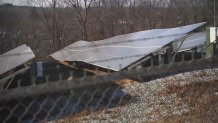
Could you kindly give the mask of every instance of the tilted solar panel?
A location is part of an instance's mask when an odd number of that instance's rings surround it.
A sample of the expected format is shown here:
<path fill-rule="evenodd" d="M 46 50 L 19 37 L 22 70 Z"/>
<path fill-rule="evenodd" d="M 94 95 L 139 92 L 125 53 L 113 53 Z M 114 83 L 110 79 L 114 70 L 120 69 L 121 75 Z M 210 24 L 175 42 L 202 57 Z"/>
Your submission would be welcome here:
<path fill-rule="evenodd" d="M 173 28 L 165 29 L 156 29 L 144 31 L 137 32 L 123 35 L 116 36 L 108 39 L 97 41 L 92 42 L 84 41 L 79 41 L 68 46 L 50 55 L 50 56 L 59 61 L 80 61 L 84 62 L 101 67 L 113 70 L 118 71 L 124 68 L 142 58 L 161 49 L 163 47 L 172 42 L 185 36 L 190 32 L 204 25 L 205 23 L 201 23 L 185 26 Z"/>
<path fill-rule="evenodd" d="M 1 55 L 0 56 L 0 75 L 12 69 L 17 67 L 34 58 L 35 56 L 30 48 L 31 47 L 29 47 L 24 44 L 25 45 L 22 45 L 5 53 Z"/>
<path fill-rule="evenodd" d="M 190 50 L 197 47 L 205 44 L 206 40 L 206 33 L 204 32 L 197 32 L 199 33 L 189 34 L 191 35 L 187 37 L 183 42 L 181 46 L 182 47 L 179 47 L 181 43 L 182 42 L 178 42 L 176 46 L 175 48 L 174 46 L 174 50 L 177 50 L 179 48 L 178 52 L 180 52 Z"/>

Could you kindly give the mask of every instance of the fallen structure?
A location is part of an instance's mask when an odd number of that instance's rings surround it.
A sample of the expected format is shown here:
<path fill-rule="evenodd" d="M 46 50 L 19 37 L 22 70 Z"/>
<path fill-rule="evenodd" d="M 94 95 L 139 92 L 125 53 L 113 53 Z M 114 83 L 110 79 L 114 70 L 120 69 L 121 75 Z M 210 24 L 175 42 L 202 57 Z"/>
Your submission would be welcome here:
<path fill-rule="evenodd" d="M 30 67 L 26 65 L 26 63 L 34 58 L 35 58 L 35 56 L 31 49 L 26 45 L 24 44 L 20 46 L 5 53 L 1 55 L 0 56 L 0 77 L 1 75 L 0 81 L 0 85 L 1 89 L 7 89 L 7 88 L 13 80 L 14 77 L 19 74 L 24 72 L 30 68 Z"/>
<path fill-rule="evenodd" d="M 205 24 L 207 24 L 205 22 L 201 23 L 179 27 L 166 29 L 156 29 L 144 31 L 137 32 L 123 35 L 116 36 L 108 39 L 97 41 L 90 42 L 86 41 L 79 41 L 72 44 L 50 55 L 51 57 L 60 62 L 66 64 L 66 62 L 83 62 L 88 64 L 115 71 L 119 71 L 124 69 L 128 69 L 129 67 L 134 66 L 140 61 L 145 58 L 161 50 L 166 50 L 166 46 L 170 46 L 173 42 L 177 42 L 187 37 L 189 33 L 197 29 Z M 188 43 L 186 42 L 182 47 L 187 47 Z"/>

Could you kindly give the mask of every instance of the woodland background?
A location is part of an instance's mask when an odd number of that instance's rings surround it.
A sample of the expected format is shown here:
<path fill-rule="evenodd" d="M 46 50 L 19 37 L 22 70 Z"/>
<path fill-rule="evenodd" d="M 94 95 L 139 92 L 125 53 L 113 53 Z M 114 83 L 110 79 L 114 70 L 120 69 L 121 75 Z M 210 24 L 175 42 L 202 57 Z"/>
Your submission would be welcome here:
<path fill-rule="evenodd" d="M 145 30 L 160 28 L 168 28 L 190 24 L 206 21 L 209 26 L 214 26 L 218 16 L 218 8 L 216 4 L 214 6 L 214 0 L 27 0 L 28 6 L 13 6 L 15 5 L 0 2 L 0 54 L 1 54 L 24 43 L 31 47 L 35 54 L 37 61 L 47 61 L 47 56 L 52 53 L 76 41 L 81 40 L 93 41 L 107 38 L 122 34 Z"/>

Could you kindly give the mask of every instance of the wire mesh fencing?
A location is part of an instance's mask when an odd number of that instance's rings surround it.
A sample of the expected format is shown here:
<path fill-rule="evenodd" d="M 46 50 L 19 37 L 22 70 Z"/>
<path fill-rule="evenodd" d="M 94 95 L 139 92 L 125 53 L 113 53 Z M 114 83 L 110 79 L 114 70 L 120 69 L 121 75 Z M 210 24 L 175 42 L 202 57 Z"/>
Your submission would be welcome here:
<path fill-rule="evenodd" d="M 58 79 L 54 79 L 55 76 L 47 76 L 43 79 L 32 78 L 24 80 L 17 79 L 13 84 L 17 86 L 12 86 L 0 92 L 0 122 L 6 123 L 17 122 L 27 123 L 32 122 L 152 122 L 156 121 L 171 122 L 185 122 L 216 122 L 218 117 L 217 101 L 218 99 L 218 70 L 217 68 L 218 58 L 216 57 L 205 59 L 206 58 L 173 64 L 161 65 L 134 69 L 127 71 L 114 72 L 103 75 L 95 75 L 84 73 L 79 77 L 74 77 L 74 73 L 70 72 L 68 77 L 64 77 L 60 73 L 55 77 Z"/>
<path fill-rule="evenodd" d="M 6 121 L 7 122 L 37 122 L 55 120 L 62 117 L 72 114 L 73 114 L 86 110 L 92 110 L 94 111 L 99 110 L 105 107 L 115 107 L 116 105 L 120 105 L 125 102 L 123 101 L 129 99 L 130 97 L 120 90 L 120 87 L 116 87 L 116 85 L 107 85 L 109 86 L 104 85 L 97 88 L 95 87 L 89 87 L 85 89 L 77 89 L 69 90 L 37 96 L 30 97 L 11 100 L 10 101 L 2 102 L 1 117 L 2 122 Z M 107 102 L 110 100 L 112 103 Z"/>

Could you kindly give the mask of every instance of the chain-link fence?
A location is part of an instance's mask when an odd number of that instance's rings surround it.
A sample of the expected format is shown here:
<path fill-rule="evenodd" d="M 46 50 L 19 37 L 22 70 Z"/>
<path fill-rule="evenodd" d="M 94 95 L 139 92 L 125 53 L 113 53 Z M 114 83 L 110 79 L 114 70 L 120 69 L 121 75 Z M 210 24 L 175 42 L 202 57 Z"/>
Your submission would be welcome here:
<path fill-rule="evenodd" d="M 137 68 L 131 70 L 107 73 L 103 75 L 95 75 L 88 72 L 80 71 L 68 71 L 67 76 L 65 70 L 60 73 L 51 75 L 47 75 L 42 78 L 25 78 L 23 74 L 19 75 L 20 77 L 14 79 L 8 88 L 2 88 L 0 94 L 0 122 L 6 123 L 17 122 L 27 123 L 32 122 L 152 122 L 156 121 L 161 122 L 215 122 L 218 120 L 218 107 L 217 103 L 218 97 L 218 68 L 218 57 L 213 57 L 208 59 L 202 58 L 195 60 L 194 58 L 189 61 L 184 61 L 173 64 L 162 64 L 155 66 Z M 80 74 L 79 77 L 75 75 Z"/>

